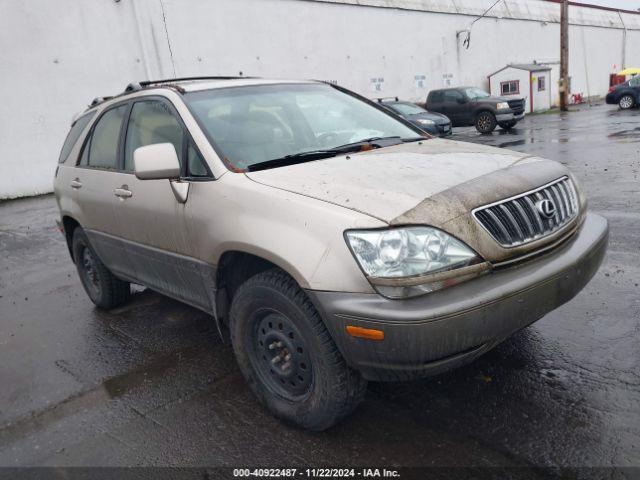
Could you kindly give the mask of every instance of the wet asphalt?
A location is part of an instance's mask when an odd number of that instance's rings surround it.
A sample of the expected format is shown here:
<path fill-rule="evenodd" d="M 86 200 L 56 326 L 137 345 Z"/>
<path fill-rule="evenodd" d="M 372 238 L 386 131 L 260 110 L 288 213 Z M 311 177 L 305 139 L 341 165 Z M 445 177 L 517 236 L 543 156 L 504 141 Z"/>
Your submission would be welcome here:
<path fill-rule="evenodd" d="M 455 139 L 509 148 L 561 161 L 574 171 L 587 193 L 592 209 L 610 220 L 611 242 L 605 262 L 590 284 L 575 299 L 497 347 L 474 363 L 444 375 L 411 383 L 371 383 L 364 402 L 353 415 L 328 432 L 309 433 L 281 423 L 257 404 L 241 377 L 229 345 L 223 345 L 208 315 L 150 291 L 139 291 L 128 305 L 110 312 L 97 311 L 84 293 L 64 241 L 54 225 L 57 211 L 53 195 L 0 203 L 0 466 L 166 466 L 348 466 L 640 466 L 640 111 L 619 112 L 615 107 L 601 105 L 565 114 L 552 113 L 528 117 L 512 131 L 481 136 L 472 129 L 456 129 Z"/>

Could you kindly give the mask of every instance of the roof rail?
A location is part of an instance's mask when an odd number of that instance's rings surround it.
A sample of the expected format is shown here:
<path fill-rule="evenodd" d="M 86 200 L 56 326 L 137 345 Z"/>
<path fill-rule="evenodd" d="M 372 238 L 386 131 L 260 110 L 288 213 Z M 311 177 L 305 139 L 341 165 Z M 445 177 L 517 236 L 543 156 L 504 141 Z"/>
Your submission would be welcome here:
<path fill-rule="evenodd" d="M 258 77 L 248 77 L 240 75 L 238 76 L 200 76 L 184 77 L 170 78 L 158 80 L 147 80 L 138 82 L 138 86 L 145 87 L 152 85 L 162 84 L 167 83 L 173 83 L 183 81 L 211 80 L 223 80 L 244 79 L 248 78 L 250 79 Z"/>
<path fill-rule="evenodd" d="M 139 84 L 141 83 L 133 82 L 127 85 L 124 91 L 126 93 L 128 93 L 140 90 L 142 89 L 142 86 Z"/>
<path fill-rule="evenodd" d="M 394 96 L 390 97 L 384 97 L 376 98 L 376 100 L 378 103 L 382 103 L 383 101 L 391 99 L 392 100 L 398 102 L 399 100 L 398 96 Z"/>
<path fill-rule="evenodd" d="M 100 104 L 113 98 L 115 97 L 111 96 L 104 96 L 102 97 L 97 97 L 93 99 L 89 106 L 89 108 L 95 107 L 96 106 Z"/>
<path fill-rule="evenodd" d="M 138 82 L 133 82 L 128 84 L 123 93 L 130 93 L 141 90 L 150 86 L 166 84 L 172 84 L 177 82 L 186 81 L 211 80 L 222 80 L 245 79 L 254 79 L 260 77 L 249 77 L 241 75 L 237 76 L 202 76 L 182 77 L 170 78 L 155 80 L 146 80 Z"/>

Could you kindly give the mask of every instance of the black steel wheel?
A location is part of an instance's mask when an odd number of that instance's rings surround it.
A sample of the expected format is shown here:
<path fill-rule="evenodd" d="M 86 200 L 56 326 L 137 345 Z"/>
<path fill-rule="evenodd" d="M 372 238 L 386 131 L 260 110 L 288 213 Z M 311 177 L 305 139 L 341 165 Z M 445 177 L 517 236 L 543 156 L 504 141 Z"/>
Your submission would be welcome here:
<path fill-rule="evenodd" d="M 630 95 L 624 95 L 620 98 L 619 103 L 619 105 L 621 109 L 625 110 L 629 109 L 633 107 L 635 103 L 635 99 Z"/>
<path fill-rule="evenodd" d="M 366 391 L 366 381 L 346 364 L 317 311 L 304 292 L 293 279 L 280 269 L 272 269 L 253 276 L 238 288 L 232 299 L 230 314 L 230 329 L 232 345 L 240 368 L 254 394 L 275 416 L 307 429 L 319 431 L 329 428 L 353 411 L 363 398 Z"/>
<path fill-rule="evenodd" d="M 497 126 L 497 122 L 494 114 L 488 111 L 483 111 L 478 114 L 476 118 L 475 126 L 478 132 L 483 134 L 487 134 L 493 132 Z"/>
<path fill-rule="evenodd" d="M 83 243 L 80 247 L 80 255 L 77 257 L 80 264 L 78 269 L 83 285 L 87 290 L 91 290 L 94 296 L 99 296 L 101 292 L 101 288 L 96 267 L 96 262 L 97 260 L 89 246 Z"/>
<path fill-rule="evenodd" d="M 283 397 L 294 401 L 308 395 L 313 385 L 313 371 L 311 359 L 303 338 L 295 324 L 287 317 L 279 312 L 267 310 L 258 313 L 260 318 L 253 321 L 256 325 L 253 348 L 249 353 L 252 363 L 259 374 L 264 384 L 273 392 Z"/>
<path fill-rule="evenodd" d="M 81 227 L 77 227 L 73 233 L 72 248 L 73 256 L 81 282 L 86 292 L 94 304 L 101 308 L 110 309 L 120 305 L 127 301 L 130 295 L 130 284 L 114 276 L 102 262 L 91 245 L 85 233 Z"/>

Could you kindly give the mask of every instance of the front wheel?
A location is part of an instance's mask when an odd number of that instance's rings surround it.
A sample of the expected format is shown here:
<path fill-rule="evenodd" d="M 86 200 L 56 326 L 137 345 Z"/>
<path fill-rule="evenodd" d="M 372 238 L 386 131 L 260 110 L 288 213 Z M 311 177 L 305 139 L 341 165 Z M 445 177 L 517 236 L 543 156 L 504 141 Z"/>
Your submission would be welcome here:
<path fill-rule="evenodd" d="M 476 118 L 475 126 L 477 131 L 483 134 L 488 134 L 493 132 L 497 126 L 497 122 L 494 114 L 486 111 L 478 114 Z"/>
<path fill-rule="evenodd" d="M 620 99 L 619 101 L 619 105 L 621 109 L 626 110 L 631 108 L 634 106 L 635 102 L 634 98 L 630 95 L 623 95 Z"/>
<path fill-rule="evenodd" d="M 320 431 L 330 427 L 352 412 L 361 401 L 366 391 L 366 382 L 359 373 L 348 367 L 311 302 L 292 278 L 278 268 L 257 274 L 242 285 L 233 297 L 230 314 L 231 340 L 239 366 L 251 389 L 261 402 L 276 416 L 310 430 Z"/>

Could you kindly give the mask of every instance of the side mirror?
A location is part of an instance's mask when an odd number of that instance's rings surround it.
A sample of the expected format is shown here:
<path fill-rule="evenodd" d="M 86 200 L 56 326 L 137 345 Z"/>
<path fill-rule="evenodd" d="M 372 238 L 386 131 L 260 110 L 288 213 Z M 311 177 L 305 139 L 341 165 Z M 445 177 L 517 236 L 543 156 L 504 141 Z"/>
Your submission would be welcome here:
<path fill-rule="evenodd" d="M 175 148 L 172 143 L 159 143 L 145 146 L 137 148 L 133 154 L 134 166 L 134 171 L 137 178 L 141 180 L 176 179 L 180 178 L 180 165 Z"/>

